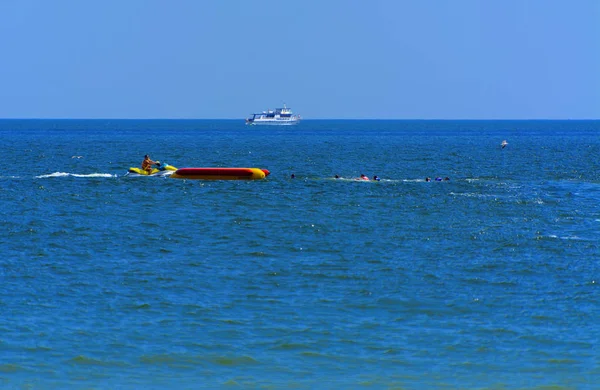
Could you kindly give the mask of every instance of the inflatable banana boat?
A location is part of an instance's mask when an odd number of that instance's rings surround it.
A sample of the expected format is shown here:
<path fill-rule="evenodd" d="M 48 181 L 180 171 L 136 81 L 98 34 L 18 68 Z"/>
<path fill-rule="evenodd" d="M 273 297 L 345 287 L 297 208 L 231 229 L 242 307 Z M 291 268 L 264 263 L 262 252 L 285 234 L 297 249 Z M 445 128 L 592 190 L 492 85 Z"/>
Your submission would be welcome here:
<path fill-rule="evenodd" d="M 263 179 L 270 174 L 269 170 L 256 168 L 180 168 L 170 175 L 171 178 L 205 180 L 256 180 Z"/>

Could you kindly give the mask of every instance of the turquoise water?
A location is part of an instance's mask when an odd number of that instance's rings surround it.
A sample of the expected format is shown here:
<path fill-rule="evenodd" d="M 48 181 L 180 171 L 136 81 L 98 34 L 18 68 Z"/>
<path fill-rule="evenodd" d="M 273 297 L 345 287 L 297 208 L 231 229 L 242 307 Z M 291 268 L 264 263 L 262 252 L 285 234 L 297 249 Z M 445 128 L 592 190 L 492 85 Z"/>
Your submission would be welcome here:
<path fill-rule="evenodd" d="M 247 127 L 240 121 L 0 121 L 4 169 L 0 176 L 0 254 L 0 388 L 215 388 L 238 385 L 243 388 L 597 388 L 600 377 L 600 326 L 600 121 L 306 121 L 295 127 Z M 271 175 L 261 182 L 199 181 L 125 176 L 129 166 L 139 166 L 144 154 L 177 167 L 237 166 L 270 169 Z M 362 173 L 383 178 L 378 183 L 351 180 Z M 424 177 L 450 177 L 450 181 L 426 182 Z"/>

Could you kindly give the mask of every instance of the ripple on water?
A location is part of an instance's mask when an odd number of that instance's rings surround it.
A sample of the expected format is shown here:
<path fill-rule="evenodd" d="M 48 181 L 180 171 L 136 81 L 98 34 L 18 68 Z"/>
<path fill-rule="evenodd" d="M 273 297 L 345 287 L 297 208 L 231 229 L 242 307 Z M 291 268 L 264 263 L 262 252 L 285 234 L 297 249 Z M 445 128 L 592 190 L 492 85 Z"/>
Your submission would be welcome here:
<path fill-rule="evenodd" d="M 9 363 L 2 363 L 4 364 L 0 364 L 0 373 L 15 373 L 21 371 L 30 371 L 21 365 Z"/>
<path fill-rule="evenodd" d="M 130 365 L 121 361 L 109 360 L 92 358 L 84 355 L 78 355 L 68 360 L 66 363 L 72 365 L 92 366 L 107 367 L 127 367 Z"/>
<path fill-rule="evenodd" d="M 225 366 L 234 368 L 260 364 L 259 362 L 252 357 L 243 355 L 238 356 L 209 354 L 205 355 L 175 354 L 155 354 L 151 355 L 144 355 L 140 357 L 140 362 L 149 365 L 172 365 L 193 367 L 197 365 L 205 366 L 208 365 Z"/>

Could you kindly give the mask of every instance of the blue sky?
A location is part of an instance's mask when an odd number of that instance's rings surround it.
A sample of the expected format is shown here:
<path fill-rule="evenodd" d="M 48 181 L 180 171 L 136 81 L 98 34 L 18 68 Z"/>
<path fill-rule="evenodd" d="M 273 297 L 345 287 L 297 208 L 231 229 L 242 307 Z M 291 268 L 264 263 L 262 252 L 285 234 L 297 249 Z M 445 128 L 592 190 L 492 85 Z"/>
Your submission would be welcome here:
<path fill-rule="evenodd" d="M 594 0 L 286 0 L 0 0 L 0 118 L 244 118 L 251 113 L 286 104 L 304 118 L 431 119 L 595 119 L 600 117 L 600 1 Z"/>

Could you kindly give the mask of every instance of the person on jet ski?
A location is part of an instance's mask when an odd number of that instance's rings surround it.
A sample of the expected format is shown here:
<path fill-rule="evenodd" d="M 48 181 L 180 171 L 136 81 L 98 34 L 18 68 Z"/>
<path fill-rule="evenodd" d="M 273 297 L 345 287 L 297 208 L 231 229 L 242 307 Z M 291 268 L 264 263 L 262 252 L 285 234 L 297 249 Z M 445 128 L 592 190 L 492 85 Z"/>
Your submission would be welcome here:
<path fill-rule="evenodd" d="M 150 175 L 153 169 L 152 166 L 156 164 L 156 162 L 150 159 L 149 155 L 145 155 L 142 164 L 142 170 L 145 170 Z"/>

